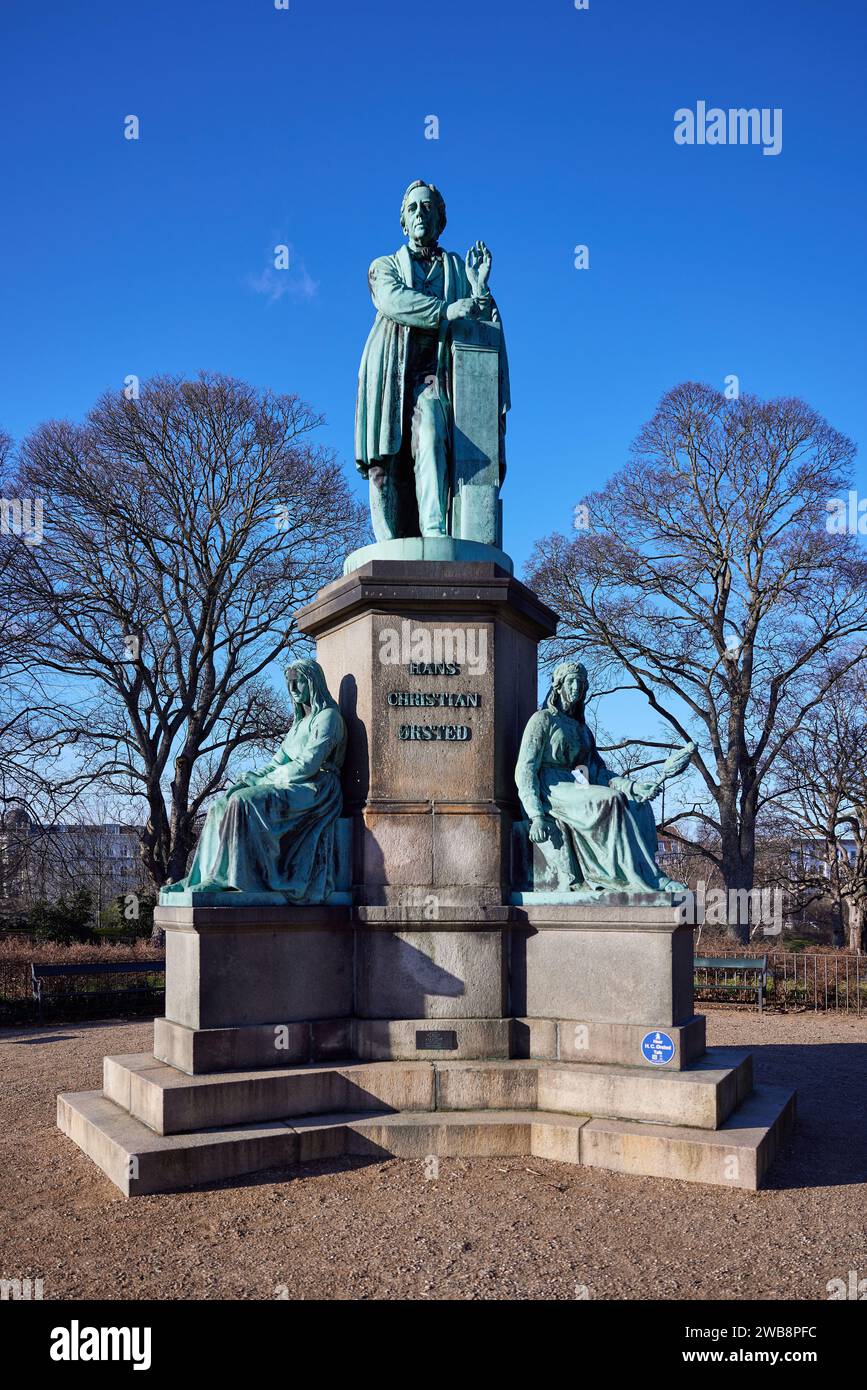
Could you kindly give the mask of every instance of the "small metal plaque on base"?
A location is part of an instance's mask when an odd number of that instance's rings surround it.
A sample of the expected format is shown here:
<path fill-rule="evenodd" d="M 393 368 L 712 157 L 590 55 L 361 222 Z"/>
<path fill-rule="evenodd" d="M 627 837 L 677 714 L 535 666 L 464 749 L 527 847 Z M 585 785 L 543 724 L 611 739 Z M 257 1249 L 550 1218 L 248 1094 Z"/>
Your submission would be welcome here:
<path fill-rule="evenodd" d="M 457 1036 L 455 1030 L 442 1030 L 420 1031 L 416 1030 L 415 1045 L 418 1050 L 456 1050 L 458 1045 Z"/>

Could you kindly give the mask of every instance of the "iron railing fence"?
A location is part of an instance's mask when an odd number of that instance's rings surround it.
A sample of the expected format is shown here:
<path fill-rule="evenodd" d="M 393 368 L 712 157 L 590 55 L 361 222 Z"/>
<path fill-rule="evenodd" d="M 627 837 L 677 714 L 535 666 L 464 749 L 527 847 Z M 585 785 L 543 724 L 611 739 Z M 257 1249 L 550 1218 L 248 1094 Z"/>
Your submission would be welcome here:
<path fill-rule="evenodd" d="M 76 980 L 74 997 L 48 995 L 43 1005 L 43 1016 L 56 1022 L 85 1017 L 89 1019 L 159 1013 L 163 1010 L 165 970 L 162 961 L 154 961 L 153 971 L 146 974 L 147 987 L 143 989 L 141 969 L 124 973 L 118 963 L 106 962 L 111 968 L 101 972 L 98 962 L 85 962 L 93 965 L 93 973 Z M 39 1020 L 39 1006 L 35 998 L 31 966 L 34 958 L 0 958 L 0 1026 L 35 1023 Z M 49 963 L 56 965 L 61 963 L 55 954 Z M 70 965 L 83 963 L 70 960 Z"/>
<path fill-rule="evenodd" d="M 726 955 L 746 959 L 759 955 L 767 955 L 767 974 L 764 1006 L 853 1013 L 867 1012 L 867 954 L 845 952 L 796 952 L 761 950 L 732 949 L 726 947 Z M 715 972 L 703 968 L 695 974 L 696 998 L 705 1002 L 736 1002 L 724 969 Z"/>

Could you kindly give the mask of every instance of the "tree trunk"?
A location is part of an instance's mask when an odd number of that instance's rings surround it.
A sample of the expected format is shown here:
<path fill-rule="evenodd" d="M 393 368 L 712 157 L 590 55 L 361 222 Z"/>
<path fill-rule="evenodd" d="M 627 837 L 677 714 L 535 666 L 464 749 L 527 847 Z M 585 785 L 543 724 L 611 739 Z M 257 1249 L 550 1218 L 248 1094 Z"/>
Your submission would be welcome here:
<path fill-rule="evenodd" d="M 147 795 L 149 810 L 149 817 L 141 837 L 141 857 L 148 875 L 157 891 L 168 879 L 167 869 L 170 841 L 169 824 L 159 783 L 148 786 Z"/>
<path fill-rule="evenodd" d="M 840 949 L 843 947 L 846 939 L 846 933 L 843 915 L 843 910 L 842 901 L 838 899 L 833 905 L 833 913 L 832 938 L 834 947 Z"/>
<path fill-rule="evenodd" d="M 141 837 L 140 856 L 158 903 L 160 889 L 168 878 L 166 867 L 169 835 L 164 803 L 158 781 L 148 785 L 149 818 Z M 158 947 L 165 947 L 165 932 L 154 923 L 151 934 L 151 944 Z"/>
<path fill-rule="evenodd" d="M 167 863 L 167 880 L 173 882 L 185 876 L 187 859 L 192 842 L 189 812 L 189 792 L 193 763 L 196 755 L 188 743 L 175 760 L 175 774 L 171 784 L 171 812 L 169 826 L 169 847 Z"/>
<path fill-rule="evenodd" d="M 848 946 L 851 951 L 861 952 L 863 948 L 863 923 L 864 909 L 863 904 L 856 904 L 850 900 L 848 904 L 847 920 L 848 936 Z"/>
<path fill-rule="evenodd" d="M 742 830 L 735 815 L 733 823 L 723 823 L 722 846 L 722 870 L 726 894 L 727 910 L 725 931 L 727 936 L 741 945 L 748 945 L 750 939 L 749 894 L 754 885 L 754 842 L 747 845 L 745 854 Z"/>

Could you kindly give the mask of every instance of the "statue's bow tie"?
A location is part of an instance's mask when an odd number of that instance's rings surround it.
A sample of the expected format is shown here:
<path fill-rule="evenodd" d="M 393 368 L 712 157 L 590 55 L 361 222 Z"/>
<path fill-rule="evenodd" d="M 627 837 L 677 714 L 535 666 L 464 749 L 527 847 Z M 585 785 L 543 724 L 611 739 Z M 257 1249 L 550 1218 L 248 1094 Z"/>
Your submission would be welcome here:
<path fill-rule="evenodd" d="M 422 247 L 418 249 L 410 249 L 411 256 L 415 259 L 424 262 L 430 262 L 441 257 L 442 253 L 441 249 L 438 245 L 428 247 Z"/>

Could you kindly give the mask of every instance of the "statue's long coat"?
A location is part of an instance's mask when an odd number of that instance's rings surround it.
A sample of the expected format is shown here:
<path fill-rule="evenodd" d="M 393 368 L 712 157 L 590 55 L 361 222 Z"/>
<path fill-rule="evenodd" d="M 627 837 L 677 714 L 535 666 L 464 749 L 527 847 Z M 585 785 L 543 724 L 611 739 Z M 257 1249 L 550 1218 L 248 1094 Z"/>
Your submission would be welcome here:
<path fill-rule="evenodd" d="M 448 369 L 448 321 L 439 319 L 439 300 L 413 289 L 412 258 L 405 244 L 393 255 L 376 258 L 367 274 L 377 314 L 362 355 L 359 372 L 356 412 L 356 459 L 359 470 L 366 476 L 370 464 L 400 453 L 403 431 L 407 355 L 410 329 L 417 328 L 439 331 L 438 374 L 441 390 L 450 395 L 450 373 Z M 447 304 L 472 295 L 463 259 L 452 252 L 443 251 L 444 297 Z M 504 415 L 510 405 L 507 357 L 504 346 L 500 354 L 500 405 Z M 491 300 L 491 320 L 500 323 L 499 312 Z"/>

